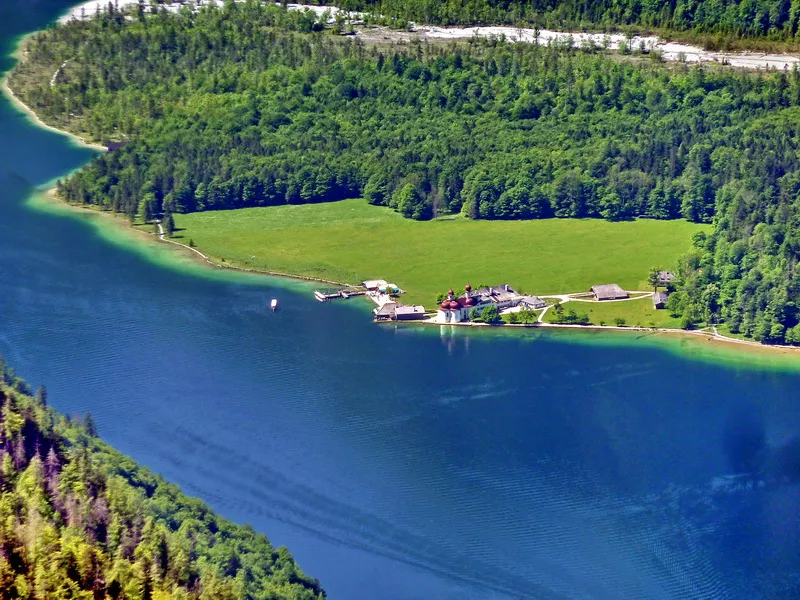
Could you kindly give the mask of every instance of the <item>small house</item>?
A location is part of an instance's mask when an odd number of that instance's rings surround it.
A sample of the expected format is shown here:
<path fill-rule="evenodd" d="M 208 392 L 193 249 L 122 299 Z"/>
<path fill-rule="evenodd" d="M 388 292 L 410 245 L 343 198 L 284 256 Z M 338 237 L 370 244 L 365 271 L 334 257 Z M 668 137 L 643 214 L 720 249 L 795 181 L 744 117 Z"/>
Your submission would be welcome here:
<path fill-rule="evenodd" d="M 658 276 L 658 285 L 666 287 L 675 280 L 675 274 L 669 271 L 659 271 Z"/>
<path fill-rule="evenodd" d="M 655 309 L 664 309 L 668 298 L 668 292 L 659 291 L 659 292 L 654 293 L 652 300 L 653 300 L 653 305 Z"/>
<path fill-rule="evenodd" d="M 417 320 L 425 318 L 425 310 L 423 306 L 419 305 L 412 306 L 398 305 L 395 311 L 395 319 L 399 321 L 413 320 Z"/>
<path fill-rule="evenodd" d="M 546 307 L 546 302 L 537 296 L 523 296 L 520 301 L 519 304 L 521 307 L 533 310 L 537 310 L 542 309 Z"/>
<path fill-rule="evenodd" d="M 113 141 L 110 141 L 106 143 L 106 147 L 107 151 L 112 152 L 123 148 L 129 143 L 126 141 L 117 142 Z"/>
<path fill-rule="evenodd" d="M 602 301 L 622 299 L 629 298 L 628 293 L 617 284 L 604 284 L 592 286 L 591 291 L 597 301 Z"/>

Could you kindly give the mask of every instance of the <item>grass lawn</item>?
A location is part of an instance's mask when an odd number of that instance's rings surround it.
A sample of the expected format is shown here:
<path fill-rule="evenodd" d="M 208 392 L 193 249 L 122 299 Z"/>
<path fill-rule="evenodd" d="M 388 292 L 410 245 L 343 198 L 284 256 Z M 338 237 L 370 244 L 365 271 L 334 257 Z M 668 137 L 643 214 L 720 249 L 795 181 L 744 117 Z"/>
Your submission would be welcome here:
<path fill-rule="evenodd" d="M 616 325 L 615 319 L 623 317 L 626 326 L 656 327 L 663 328 L 680 328 L 680 319 L 671 317 L 668 311 L 654 309 L 651 297 L 645 297 L 639 300 L 598 302 L 569 302 L 564 304 L 564 310 L 571 308 L 578 314 L 587 314 L 592 324 L 599 325 Z M 543 319 L 547 322 L 552 322 L 553 309 L 550 309 Z"/>
<path fill-rule="evenodd" d="M 627 289 L 646 289 L 646 276 L 651 266 L 671 267 L 679 255 L 690 249 L 692 233 L 710 228 L 683 221 L 642 221 L 615 223 L 594 219 L 556 219 L 529 221 L 471 221 L 456 215 L 424 223 L 406 219 L 388 208 L 370 206 L 361 198 L 332 203 L 245 209 L 176 215 L 176 240 L 186 243 L 191 239 L 201 251 L 229 265 L 352 283 L 374 278 L 385 278 L 409 292 L 403 301 L 432 305 L 437 293 L 466 285 L 508 283 L 529 294 L 583 292 L 596 283 L 617 283 Z"/>

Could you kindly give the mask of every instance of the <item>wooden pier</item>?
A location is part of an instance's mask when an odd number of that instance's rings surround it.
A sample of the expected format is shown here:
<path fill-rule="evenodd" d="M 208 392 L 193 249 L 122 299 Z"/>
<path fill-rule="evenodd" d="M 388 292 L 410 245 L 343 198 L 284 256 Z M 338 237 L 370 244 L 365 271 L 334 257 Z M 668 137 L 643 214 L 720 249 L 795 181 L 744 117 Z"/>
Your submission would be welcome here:
<path fill-rule="evenodd" d="M 321 302 L 325 302 L 340 299 L 346 299 L 355 296 L 361 296 L 366 294 L 366 291 L 362 290 L 342 290 L 338 291 L 326 293 L 319 291 L 314 291 L 314 295 L 317 300 Z"/>

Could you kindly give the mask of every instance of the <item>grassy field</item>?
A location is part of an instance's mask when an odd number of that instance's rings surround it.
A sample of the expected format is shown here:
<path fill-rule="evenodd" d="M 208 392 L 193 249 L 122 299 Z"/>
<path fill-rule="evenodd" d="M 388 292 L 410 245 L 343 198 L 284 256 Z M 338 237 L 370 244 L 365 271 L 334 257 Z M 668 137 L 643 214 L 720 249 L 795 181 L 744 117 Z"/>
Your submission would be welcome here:
<path fill-rule="evenodd" d="M 596 283 L 617 283 L 627 289 L 646 289 L 646 275 L 651 266 L 670 267 L 690 246 L 691 234 L 709 227 L 681 221 L 642 221 L 613 223 L 600 220 L 474 221 L 454 216 L 427 222 L 408 221 L 390 209 L 370 206 L 361 198 L 334 203 L 218 211 L 176 215 L 176 240 L 188 243 L 191 239 L 202 252 L 228 265 L 314 277 L 353 284 L 369 278 L 383 278 L 410 292 L 403 299 L 431 306 L 438 292 L 471 285 L 508 283 L 530 294 L 583 292 Z"/>
<path fill-rule="evenodd" d="M 599 325 L 616 325 L 615 319 L 620 318 L 625 320 L 624 326 L 671 328 L 680 328 L 680 319 L 671 317 L 668 311 L 654 309 L 651 297 L 645 297 L 638 300 L 603 302 L 569 302 L 564 304 L 564 309 L 573 309 L 576 313 L 588 315 L 592 324 Z M 552 322 L 553 311 L 551 308 L 543 319 L 547 322 Z"/>

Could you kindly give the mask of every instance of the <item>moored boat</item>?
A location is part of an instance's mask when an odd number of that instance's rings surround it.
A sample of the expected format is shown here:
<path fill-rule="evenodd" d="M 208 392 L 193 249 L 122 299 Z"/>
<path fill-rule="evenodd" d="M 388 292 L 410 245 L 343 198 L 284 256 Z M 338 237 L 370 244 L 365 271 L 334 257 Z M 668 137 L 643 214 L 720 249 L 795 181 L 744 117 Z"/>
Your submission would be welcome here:
<path fill-rule="evenodd" d="M 274 313 L 278 308 L 278 302 L 277 298 L 273 298 L 270 303 L 270 307 Z"/>

